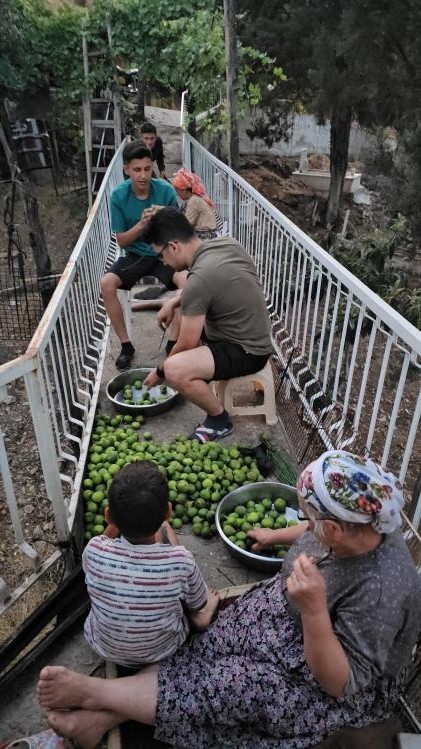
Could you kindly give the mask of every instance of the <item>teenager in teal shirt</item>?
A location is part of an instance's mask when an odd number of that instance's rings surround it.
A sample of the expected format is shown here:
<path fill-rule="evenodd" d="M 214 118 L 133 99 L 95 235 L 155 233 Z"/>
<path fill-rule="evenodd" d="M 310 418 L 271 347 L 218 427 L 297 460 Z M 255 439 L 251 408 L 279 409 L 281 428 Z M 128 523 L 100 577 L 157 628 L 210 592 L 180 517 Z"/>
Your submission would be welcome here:
<path fill-rule="evenodd" d="M 115 232 L 118 244 L 125 252 L 104 275 L 101 281 L 101 290 L 105 306 L 113 327 L 122 345 L 121 351 L 116 361 L 117 368 L 125 369 L 130 367 L 135 351 L 127 332 L 122 308 L 117 295 L 117 289 L 130 290 L 139 279 L 146 275 L 156 276 L 168 289 L 180 288 L 185 279 L 185 273 L 176 272 L 168 266 L 164 266 L 154 252 L 152 246 L 142 241 L 142 233 L 152 215 L 162 206 L 177 206 L 176 190 L 165 180 L 152 178 L 153 170 L 152 153 L 141 141 L 129 143 L 123 150 L 123 168 L 127 179 L 113 190 L 111 197 L 111 228 Z"/>

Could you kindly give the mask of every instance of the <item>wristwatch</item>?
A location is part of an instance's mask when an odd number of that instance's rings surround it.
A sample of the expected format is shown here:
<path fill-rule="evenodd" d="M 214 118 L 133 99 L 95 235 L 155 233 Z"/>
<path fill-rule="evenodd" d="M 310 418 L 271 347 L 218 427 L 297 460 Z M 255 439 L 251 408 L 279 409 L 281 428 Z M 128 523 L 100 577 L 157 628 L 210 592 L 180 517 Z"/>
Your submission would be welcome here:
<path fill-rule="evenodd" d="M 165 379 L 165 374 L 164 370 L 162 366 L 158 365 L 156 368 L 156 372 L 158 377 L 161 379 Z"/>

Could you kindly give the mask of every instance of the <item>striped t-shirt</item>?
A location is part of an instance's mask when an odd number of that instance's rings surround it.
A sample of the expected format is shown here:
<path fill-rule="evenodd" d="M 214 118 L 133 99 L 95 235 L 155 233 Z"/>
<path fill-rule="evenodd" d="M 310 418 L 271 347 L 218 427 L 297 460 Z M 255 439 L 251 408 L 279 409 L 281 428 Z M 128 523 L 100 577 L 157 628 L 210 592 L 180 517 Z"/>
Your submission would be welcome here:
<path fill-rule="evenodd" d="M 193 612 L 204 607 L 207 601 L 207 587 L 192 554 L 182 545 L 173 546 L 165 544 L 133 545 L 123 537 L 112 539 L 102 535 L 92 538 L 85 548 L 82 559 L 88 591 L 91 601 L 91 610 L 84 627 L 85 637 L 93 649 L 104 658 L 118 664 L 135 668 L 143 664 L 157 662 L 169 656 L 184 643 L 189 630 L 189 623 L 182 607 Z"/>

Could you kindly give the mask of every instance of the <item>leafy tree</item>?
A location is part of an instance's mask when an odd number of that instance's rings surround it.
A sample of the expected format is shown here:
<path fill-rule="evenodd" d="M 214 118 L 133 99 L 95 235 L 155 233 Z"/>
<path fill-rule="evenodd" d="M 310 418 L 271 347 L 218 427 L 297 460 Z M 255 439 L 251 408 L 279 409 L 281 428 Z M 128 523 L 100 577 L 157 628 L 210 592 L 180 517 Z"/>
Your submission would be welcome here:
<path fill-rule="evenodd" d="M 112 4 L 105 0 L 97 0 L 91 11 L 91 28 L 100 23 L 105 24 L 107 17 L 111 22 L 114 55 L 121 65 L 139 69 L 139 77 L 143 88 L 149 83 L 158 84 L 172 90 L 180 90 L 187 85 L 198 103 L 211 98 L 213 92 L 219 85 L 221 55 L 223 55 L 221 15 L 211 10 L 205 0 L 181 0 L 175 4 L 170 0 L 113 0 Z"/>
<path fill-rule="evenodd" d="M 11 142 L 8 118 L 5 110 L 4 101 L 6 97 L 12 99 L 21 94 L 28 88 L 37 89 L 42 82 L 42 75 L 39 70 L 40 55 L 37 46 L 37 35 L 32 32 L 37 27 L 38 19 L 47 12 L 43 0 L 16 0 L 12 2 L 8 0 L 0 0 L 0 12 L 2 21 L 0 25 L 0 121 Z"/>
<path fill-rule="evenodd" d="M 222 97 L 225 84 L 225 53 L 223 15 L 220 8 L 210 6 L 207 0 L 126 0 L 95 0 L 87 9 L 65 4 L 53 12 L 42 0 L 17 0 L 14 4 L 0 0 L 0 8 L 4 5 L 6 23 L 0 32 L 4 57 L 0 65 L 0 87 L 14 95 L 28 91 L 34 92 L 40 86 L 48 86 L 53 94 L 56 115 L 61 127 L 77 138 L 80 127 L 79 106 L 85 89 L 81 45 L 82 26 L 91 48 L 108 48 L 107 21 L 112 29 L 113 60 L 128 68 L 138 68 L 143 87 L 149 82 L 177 92 L 188 86 L 193 112 L 208 110 Z M 258 103 L 269 83 L 274 88 L 284 74 L 267 55 L 250 48 L 240 48 L 241 105 Z M 111 58 L 93 58 L 89 82 L 90 90 L 116 86 Z"/>
<path fill-rule="evenodd" d="M 176 4 L 171 0 L 115 0 L 111 3 L 106 0 L 96 0 L 91 13 L 91 31 L 99 22 L 104 26 L 107 16 L 111 23 L 115 58 L 129 67 L 137 67 L 143 80 L 156 83 L 175 91 L 180 91 L 187 87 L 196 111 L 203 111 L 216 103 L 221 96 L 225 85 L 225 50 L 223 16 L 221 9 L 211 5 L 205 0 L 180 0 Z M 239 72 L 242 102 L 256 103 L 262 95 L 262 87 L 283 76 L 282 70 L 273 66 L 273 62 L 268 56 L 248 47 L 240 50 L 241 67 Z"/>
<path fill-rule="evenodd" d="M 87 16 L 85 9 L 72 6 L 64 6 L 56 12 L 43 17 L 39 20 L 38 37 L 38 43 L 42 56 L 40 66 L 53 98 L 55 120 L 61 133 L 78 149 L 82 150 L 80 106 L 85 89 L 82 54 L 82 28 Z"/>
<path fill-rule="evenodd" d="M 411 90 L 410 77 L 416 69 L 418 82 L 420 67 L 417 55 L 417 42 L 419 38 L 421 9 L 415 0 L 396 0 L 393 6 L 385 5 L 384 0 L 356 0 L 352 3 L 341 0 L 294 0 L 294 3 L 265 0 L 258 5 L 250 0 L 241 0 L 241 4 L 246 13 L 246 22 L 242 32 L 246 40 L 262 48 L 265 44 L 268 52 L 281 62 L 287 75 L 290 99 L 300 99 L 321 121 L 331 118 L 331 179 L 328 203 L 327 222 L 333 226 L 338 214 L 344 178 L 347 166 L 350 129 L 354 118 L 364 125 L 397 124 L 402 117 L 402 101 L 408 102 L 408 96 L 403 95 L 402 86 L 407 93 Z"/>
<path fill-rule="evenodd" d="M 42 0 L 38 2 L 31 2 L 27 0 L 0 0 L 0 10 L 2 21 L 0 25 L 0 47 L 1 51 L 0 64 L 0 94 L 2 98 L 15 95 L 29 86 L 37 86 L 40 81 L 38 66 L 40 59 L 37 48 L 36 37 L 33 33 L 34 26 L 37 27 L 37 17 L 47 12 Z"/>
<path fill-rule="evenodd" d="M 2 106 L 1 120 L 6 133 L 9 125 L 7 117 L 4 112 L 4 98 L 24 101 L 27 94 L 33 96 L 48 91 L 53 94 L 55 109 L 55 118 L 60 122 L 60 127 L 74 136 L 78 136 L 80 126 L 78 112 L 83 86 L 83 74 L 81 54 L 81 24 L 85 11 L 79 8 L 65 6 L 55 13 L 48 6 L 44 0 L 0 0 L 0 11 L 2 15 L 2 23 L 0 27 L 0 41 L 2 53 L 0 60 L 0 93 Z"/>

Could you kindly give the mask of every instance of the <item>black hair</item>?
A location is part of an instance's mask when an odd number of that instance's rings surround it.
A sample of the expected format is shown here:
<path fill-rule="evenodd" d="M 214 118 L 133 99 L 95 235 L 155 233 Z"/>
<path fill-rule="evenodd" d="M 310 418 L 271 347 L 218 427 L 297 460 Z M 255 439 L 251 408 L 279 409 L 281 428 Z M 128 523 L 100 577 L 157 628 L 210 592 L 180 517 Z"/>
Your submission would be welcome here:
<path fill-rule="evenodd" d="M 112 521 L 128 539 L 145 538 L 150 536 L 156 532 L 167 516 L 169 496 L 167 480 L 157 465 L 148 461 L 136 461 L 127 465 L 115 474 L 108 491 L 109 511 Z"/>
<path fill-rule="evenodd" d="M 153 162 L 153 158 L 151 150 L 141 141 L 133 141 L 129 143 L 124 147 L 122 156 L 124 165 L 128 163 L 134 159 L 139 159 L 148 158 Z"/>
<path fill-rule="evenodd" d="M 141 125 L 140 129 L 140 133 L 142 134 L 147 133 L 157 134 L 157 129 L 155 125 L 151 123 L 146 122 Z"/>
<path fill-rule="evenodd" d="M 144 231 L 142 238 L 146 243 L 160 246 L 172 241 L 188 242 L 196 236 L 196 232 L 183 213 L 177 207 L 164 207 L 152 216 Z"/>

